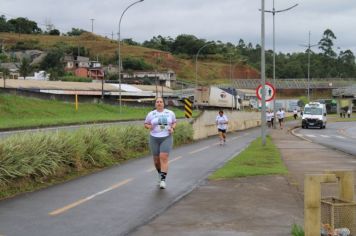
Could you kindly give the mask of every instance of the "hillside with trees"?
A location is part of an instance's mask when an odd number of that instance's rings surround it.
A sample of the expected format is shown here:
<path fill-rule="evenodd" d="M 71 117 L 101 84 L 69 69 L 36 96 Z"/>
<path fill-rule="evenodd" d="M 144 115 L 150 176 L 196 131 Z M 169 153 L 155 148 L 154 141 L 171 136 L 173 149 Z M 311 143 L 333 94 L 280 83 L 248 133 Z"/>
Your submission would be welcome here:
<path fill-rule="evenodd" d="M 200 39 L 193 35 L 182 34 L 174 38 L 159 35 L 140 43 L 130 39 L 123 39 L 121 51 L 123 68 L 126 72 L 135 71 L 156 71 L 173 70 L 177 75 L 178 80 L 194 82 L 195 78 L 195 62 L 197 53 L 199 50 L 199 62 L 198 77 L 199 83 L 211 84 L 228 82 L 231 78 L 236 79 L 259 78 L 260 58 L 261 47 L 240 39 L 237 44 Z M 20 64 L 21 70 L 25 76 L 31 71 L 40 69 L 49 72 L 55 79 L 65 75 L 63 68 L 63 59 L 64 55 L 86 56 L 94 60 L 100 61 L 103 65 L 118 65 L 118 41 L 89 33 L 81 29 L 74 28 L 69 32 L 60 32 L 52 27 L 47 27 L 45 31 L 38 27 L 37 23 L 26 18 L 19 18 L 7 20 L 4 16 L 0 16 L 0 41 L 1 45 L 0 62 L 16 62 Z M 284 53 L 280 52 L 276 54 L 276 78 L 307 78 L 307 71 L 308 53 L 310 56 L 310 72 L 313 78 L 356 78 L 356 72 L 355 57 L 352 51 L 347 49 L 336 52 L 334 42 L 338 37 L 328 28 L 318 43 L 318 52 L 312 50 L 308 51 L 292 53 Z M 38 50 L 44 51 L 46 55 L 40 63 L 34 64 L 23 58 L 17 58 L 13 56 L 15 51 Z M 272 77 L 272 66 L 273 50 L 266 50 L 266 69 L 267 77 Z M 108 79 L 117 79 L 117 75 L 113 74 Z"/>

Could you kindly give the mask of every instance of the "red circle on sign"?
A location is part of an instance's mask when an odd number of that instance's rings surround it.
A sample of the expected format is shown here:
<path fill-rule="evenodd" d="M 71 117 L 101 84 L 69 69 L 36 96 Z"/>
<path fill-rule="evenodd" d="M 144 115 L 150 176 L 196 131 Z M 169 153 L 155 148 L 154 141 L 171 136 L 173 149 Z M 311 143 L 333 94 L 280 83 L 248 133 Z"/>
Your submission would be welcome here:
<path fill-rule="evenodd" d="M 275 90 L 274 86 L 270 83 L 269 82 L 265 82 L 265 85 L 271 88 L 271 92 L 272 94 L 270 98 L 265 100 L 267 102 L 273 100 L 273 99 L 275 95 Z M 262 87 L 261 83 L 257 88 L 256 91 L 257 98 L 260 100 L 262 100 L 262 98 L 259 93 L 259 91 Z"/>

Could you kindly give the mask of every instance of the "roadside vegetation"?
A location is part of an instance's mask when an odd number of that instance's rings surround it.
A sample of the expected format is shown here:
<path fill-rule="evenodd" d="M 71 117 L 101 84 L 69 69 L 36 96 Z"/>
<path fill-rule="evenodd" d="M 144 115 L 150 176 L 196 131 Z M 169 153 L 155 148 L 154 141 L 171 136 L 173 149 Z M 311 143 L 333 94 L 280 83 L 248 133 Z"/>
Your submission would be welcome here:
<path fill-rule="evenodd" d="M 327 117 L 329 122 L 355 122 L 356 120 L 356 115 L 355 113 L 353 113 L 350 118 L 348 118 L 346 113 L 345 118 L 343 118 L 336 114 L 329 115 L 328 113 Z"/>
<path fill-rule="evenodd" d="M 231 160 L 226 163 L 223 167 L 219 169 L 208 178 L 212 180 L 227 179 L 232 178 L 253 176 L 260 175 L 285 174 L 287 173 L 287 169 L 282 162 L 280 152 L 273 143 L 270 137 L 267 135 L 266 141 L 266 145 L 262 147 L 262 141 L 260 137 L 254 141 L 242 152 Z"/>
<path fill-rule="evenodd" d="M 121 113 L 118 105 L 97 104 L 89 103 L 79 103 L 79 108 L 77 112 L 75 109 L 75 104 L 73 103 L 50 100 L 44 100 L 13 95 L 0 94 L 0 130 L 20 128 L 42 127 L 59 125 L 91 123 L 96 123 L 112 121 L 133 120 L 143 120 L 149 111 L 153 109 L 153 105 L 150 107 L 134 107 L 122 106 L 122 110 Z M 184 111 L 176 108 L 172 108 L 178 118 L 184 118 Z M 193 111 L 193 116 L 199 114 L 195 111 Z"/>
<path fill-rule="evenodd" d="M 141 157 L 148 154 L 148 131 L 142 126 L 112 126 L 114 127 L 94 128 L 85 128 L 75 131 L 46 132 L 30 133 L 18 135 L 13 135 L 8 138 L 0 140 L 0 199 L 9 197 L 20 193 L 32 191 L 90 173 L 124 162 L 130 159 Z M 174 135 L 174 145 L 177 146 L 193 141 L 193 130 L 191 125 L 186 122 L 180 122 L 177 126 Z"/>

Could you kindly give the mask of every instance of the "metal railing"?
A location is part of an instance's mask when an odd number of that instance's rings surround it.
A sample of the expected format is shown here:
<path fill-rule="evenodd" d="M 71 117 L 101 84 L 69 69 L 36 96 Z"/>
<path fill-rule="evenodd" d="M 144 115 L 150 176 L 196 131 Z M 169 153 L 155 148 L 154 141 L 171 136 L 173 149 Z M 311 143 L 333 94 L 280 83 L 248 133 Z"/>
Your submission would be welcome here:
<path fill-rule="evenodd" d="M 327 88 L 331 89 L 349 86 L 356 84 L 356 78 L 330 78 L 326 79 L 314 79 L 310 80 L 310 89 L 318 89 Z M 308 79 L 277 79 L 275 86 L 278 89 L 308 89 Z M 238 79 L 233 81 L 233 87 L 240 89 L 256 89 L 260 85 L 261 81 L 260 79 Z M 273 81 L 270 79 L 265 80 L 273 84 Z"/>

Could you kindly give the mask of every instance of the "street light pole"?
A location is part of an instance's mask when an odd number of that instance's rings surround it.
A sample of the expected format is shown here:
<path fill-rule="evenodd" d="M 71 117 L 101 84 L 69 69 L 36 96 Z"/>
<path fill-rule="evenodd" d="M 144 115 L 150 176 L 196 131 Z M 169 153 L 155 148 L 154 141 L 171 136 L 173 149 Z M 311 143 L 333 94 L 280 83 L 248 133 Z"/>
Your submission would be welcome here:
<path fill-rule="evenodd" d="M 139 0 L 131 4 L 127 7 L 126 8 L 122 13 L 120 17 L 118 29 L 118 45 L 119 43 L 118 52 L 119 68 L 118 72 L 119 76 L 119 110 L 121 114 L 122 97 L 121 99 L 121 69 L 122 65 L 121 58 L 120 53 L 121 55 L 121 38 L 120 40 L 121 34 L 120 36 L 121 24 L 122 18 L 126 11 L 131 7 L 136 4 L 145 1 L 143 0 Z"/>
<path fill-rule="evenodd" d="M 214 44 L 214 42 L 209 42 L 211 43 L 208 43 L 204 45 L 200 48 L 199 49 L 195 57 L 195 77 L 196 91 L 198 87 L 197 70 L 198 72 L 198 64 L 197 62 L 199 54 L 201 51 L 201 50 L 210 45 Z"/>
<path fill-rule="evenodd" d="M 276 78 L 275 67 L 275 14 L 277 13 L 284 12 L 290 10 L 295 7 L 299 5 L 297 4 L 296 4 L 288 8 L 276 11 L 275 8 L 274 0 L 273 1 L 273 6 L 272 11 L 266 10 L 265 11 L 265 12 L 272 13 L 273 17 L 273 84 L 275 88 L 275 91 L 277 91 Z M 276 119 L 276 105 L 275 107 L 276 95 L 273 101 L 274 119 Z M 274 128 L 276 128 L 276 125 L 274 125 Z M 275 124 L 275 123 L 276 122 L 272 123 Z"/>

